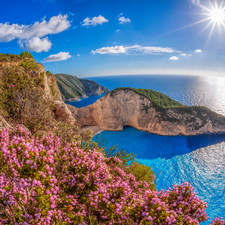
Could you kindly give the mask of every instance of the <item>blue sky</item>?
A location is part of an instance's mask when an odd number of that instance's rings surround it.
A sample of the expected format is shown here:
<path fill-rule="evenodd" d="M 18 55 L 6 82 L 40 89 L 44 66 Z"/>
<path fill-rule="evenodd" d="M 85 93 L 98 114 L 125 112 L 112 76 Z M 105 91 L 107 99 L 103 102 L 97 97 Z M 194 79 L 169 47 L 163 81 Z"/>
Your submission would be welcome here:
<path fill-rule="evenodd" d="M 139 74 L 169 74 L 202 75 L 225 76 L 225 40 L 224 36 L 225 32 L 223 23 L 224 17 L 218 19 L 212 31 L 212 27 L 215 20 L 212 9 L 215 5 L 216 1 L 200 0 L 104 0 L 27 0 L 20 1 L 8 0 L 1 2 L 0 15 L 0 52 L 18 54 L 24 50 L 30 51 L 38 62 L 42 62 L 46 69 L 54 73 L 65 73 L 83 77 L 110 75 Z M 224 13 L 220 0 L 218 0 L 218 8 Z M 201 19 L 206 21 L 198 23 Z M 190 26 L 193 22 L 198 24 Z"/>

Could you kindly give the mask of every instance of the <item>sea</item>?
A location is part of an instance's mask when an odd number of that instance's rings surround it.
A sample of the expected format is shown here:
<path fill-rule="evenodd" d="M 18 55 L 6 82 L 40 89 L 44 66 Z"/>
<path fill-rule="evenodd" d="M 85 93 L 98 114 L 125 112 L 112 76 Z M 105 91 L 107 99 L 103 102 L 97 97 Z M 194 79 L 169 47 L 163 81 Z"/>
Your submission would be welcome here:
<path fill-rule="evenodd" d="M 125 127 L 123 131 L 111 132 L 113 131 L 103 131 L 94 136 L 93 141 L 105 140 L 107 142 L 106 147 L 114 146 L 118 144 L 118 148 L 137 155 L 137 159 L 142 163 L 151 167 L 154 171 L 156 175 L 156 186 L 158 190 L 167 189 L 174 184 L 179 184 L 186 181 L 191 183 L 197 194 L 204 202 L 208 202 L 208 207 L 206 211 L 209 217 L 208 221 L 201 224 L 207 225 L 217 216 L 225 218 L 225 133 L 215 134 L 208 134 L 193 136 L 162 136 L 140 131 L 131 127 Z M 93 80 L 111 90 L 120 87 L 126 87 L 150 89 L 164 93 L 173 99 L 187 106 L 198 105 L 205 106 L 214 111 L 225 116 L 225 78 L 221 77 L 199 76 L 160 75 L 124 75 L 122 76 L 111 76 L 91 77 L 86 79 Z M 105 95 L 89 97 L 76 102 L 68 103 L 76 107 L 83 107 L 92 104 L 98 99 Z"/>

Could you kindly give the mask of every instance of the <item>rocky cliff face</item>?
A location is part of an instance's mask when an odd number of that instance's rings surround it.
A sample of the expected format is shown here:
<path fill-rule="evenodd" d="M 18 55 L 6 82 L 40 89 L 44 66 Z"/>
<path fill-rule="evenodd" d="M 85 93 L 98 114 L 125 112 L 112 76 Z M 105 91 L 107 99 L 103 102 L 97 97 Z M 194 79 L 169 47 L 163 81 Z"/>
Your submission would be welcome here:
<path fill-rule="evenodd" d="M 98 100 L 92 105 L 78 109 L 71 106 L 68 106 L 77 123 L 82 126 L 87 125 L 94 125 L 98 126 L 103 130 L 118 131 L 123 130 L 124 126 L 131 126 L 137 129 L 160 135 L 193 135 L 202 134 L 208 132 L 212 133 L 219 132 L 225 132 L 225 117 L 214 112 L 204 107 L 188 107 L 164 108 L 156 107 L 149 99 L 130 90 L 118 90 L 110 93 Z"/>
<path fill-rule="evenodd" d="M 31 80 L 33 79 L 40 80 L 42 84 L 39 84 L 39 87 L 41 87 L 42 93 L 42 97 L 47 100 L 47 102 L 51 103 L 52 106 L 54 106 L 53 113 L 52 121 L 62 121 L 70 124 L 74 124 L 75 120 L 67 106 L 63 101 L 59 90 L 55 79 L 54 75 L 48 72 L 46 73 L 43 65 L 39 63 L 36 63 L 35 60 L 30 60 L 33 61 L 37 66 L 34 70 L 28 69 L 27 70 L 21 67 L 17 71 L 22 71 L 22 72 L 27 74 L 27 75 Z M 13 70 L 16 74 L 17 68 L 21 62 L 22 61 L 16 62 L 11 61 L 13 62 L 0 62 L 0 79 L 2 74 L 2 76 L 10 76 Z M 13 118 L 3 118 L 1 114 L 0 115 L 0 130 L 4 127 L 8 127 L 9 129 L 13 129 Z M 26 84 L 25 82 L 24 86 L 21 87 L 23 90 L 30 87 L 25 86 Z M 1 85 L 3 85 L 2 80 L 1 78 L 0 81 L 0 91 L 1 89 Z M 20 79 L 20 74 L 15 75 L 14 76 L 14 77 L 18 76 L 18 79 Z M 7 74 L 7 70 L 11 71 L 8 75 Z M 19 92 L 21 91 L 17 90 L 17 94 L 21 93 Z M 9 85 L 13 85 L 16 86 L 12 83 L 9 83 Z M 7 87 L 7 82 L 6 85 Z"/>
<path fill-rule="evenodd" d="M 83 89 L 84 91 L 87 96 L 100 95 L 100 94 L 109 92 L 109 90 L 105 87 L 100 85 L 96 82 L 91 80 L 85 79 L 80 79 L 80 80 L 83 85 L 84 89 Z"/>

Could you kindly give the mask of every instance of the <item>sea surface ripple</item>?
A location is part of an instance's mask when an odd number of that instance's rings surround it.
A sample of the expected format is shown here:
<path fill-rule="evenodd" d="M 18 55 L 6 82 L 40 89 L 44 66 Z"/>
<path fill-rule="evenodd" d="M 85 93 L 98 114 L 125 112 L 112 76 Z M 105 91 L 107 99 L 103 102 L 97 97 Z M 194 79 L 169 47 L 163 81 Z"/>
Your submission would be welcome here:
<path fill-rule="evenodd" d="M 216 216 L 225 217 L 225 134 L 209 134 L 194 136 L 183 136 L 169 137 L 161 136 L 137 130 L 131 127 L 125 127 L 123 131 L 116 132 L 104 131 L 96 135 L 93 139 L 97 141 L 100 139 L 106 140 L 108 147 L 118 144 L 120 149 L 125 149 L 129 152 L 137 153 L 137 158 L 143 163 L 152 167 L 157 176 L 157 189 L 166 189 L 174 184 L 179 184 L 185 181 L 189 182 L 193 185 L 198 196 L 208 203 L 207 213 L 210 218 L 205 224 L 209 224 Z M 188 76 L 156 75 L 130 75 L 124 76 L 90 77 L 90 79 L 95 81 L 111 90 L 121 87 L 146 88 L 161 92 L 167 95 L 185 105 L 200 105 L 205 106 L 216 112 L 225 116 L 225 78 L 218 77 Z M 69 103 L 76 107 L 83 107 L 92 103 L 105 94 L 92 97 L 80 101 Z"/>

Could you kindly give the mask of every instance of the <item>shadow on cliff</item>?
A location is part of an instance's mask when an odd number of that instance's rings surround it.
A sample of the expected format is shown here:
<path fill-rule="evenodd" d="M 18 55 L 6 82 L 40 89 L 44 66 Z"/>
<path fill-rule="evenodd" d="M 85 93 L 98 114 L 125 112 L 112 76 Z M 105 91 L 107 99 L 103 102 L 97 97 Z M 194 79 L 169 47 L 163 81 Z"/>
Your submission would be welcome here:
<path fill-rule="evenodd" d="M 119 149 L 123 149 L 133 153 L 136 154 L 138 159 L 155 159 L 159 158 L 170 159 L 177 156 L 189 153 L 197 149 L 220 143 L 225 141 L 225 134 L 208 134 L 193 136 L 161 136 L 141 131 L 131 127 L 125 127 L 123 131 L 114 132 L 112 131 L 105 131 L 95 136 L 93 139 L 96 140 L 100 138 L 108 142 L 107 147 L 110 147 L 117 144 Z"/>

